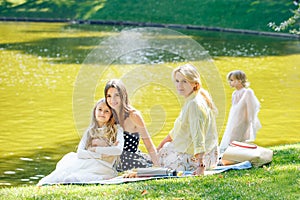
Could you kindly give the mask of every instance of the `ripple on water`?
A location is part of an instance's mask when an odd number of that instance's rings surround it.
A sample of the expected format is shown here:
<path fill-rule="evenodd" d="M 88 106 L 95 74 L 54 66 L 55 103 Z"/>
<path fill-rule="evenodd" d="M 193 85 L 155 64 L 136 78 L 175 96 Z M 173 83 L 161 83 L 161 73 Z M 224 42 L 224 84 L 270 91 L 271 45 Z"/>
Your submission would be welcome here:
<path fill-rule="evenodd" d="M 20 160 L 27 161 L 33 161 L 33 159 L 29 158 L 21 157 Z"/>
<path fill-rule="evenodd" d="M 3 183 L 0 182 L 0 186 L 11 186 L 13 184 L 5 182 Z"/>
<path fill-rule="evenodd" d="M 40 177 L 33 176 L 29 178 L 33 180 L 38 180 L 39 178 Z"/>
<path fill-rule="evenodd" d="M 16 174 L 16 172 L 14 171 L 5 171 L 4 174 L 9 175 Z"/>

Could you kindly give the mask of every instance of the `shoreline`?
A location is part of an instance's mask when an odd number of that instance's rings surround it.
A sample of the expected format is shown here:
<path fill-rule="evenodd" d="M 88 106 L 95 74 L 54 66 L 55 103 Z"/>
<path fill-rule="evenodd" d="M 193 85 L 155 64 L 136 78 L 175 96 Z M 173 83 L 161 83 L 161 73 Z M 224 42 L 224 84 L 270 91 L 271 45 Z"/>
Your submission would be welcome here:
<path fill-rule="evenodd" d="M 82 24 L 99 25 L 122 26 L 127 26 L 148 27 L 178 29 L 193 30 L 197 30 L 217 32 L 223 32 L 241 34 L 251 35 L 264 36 L 273 37 L 288 38 L 300 40 L 300 35 L 296 35 L 287 33 L 280 33 L 274 32 L 258 31 L 242 29 L 225 28 L 219 27 L 215 27 L 201 26 L 185 24 L 165 24 L 146 22 L 125 21 L 105 20 L 93 20 L 71 19 L 49 18 L 29 18 L 7 17 L 0 17 L 0 21 L 9 22 L 38 22 L 61 23 Z"/>

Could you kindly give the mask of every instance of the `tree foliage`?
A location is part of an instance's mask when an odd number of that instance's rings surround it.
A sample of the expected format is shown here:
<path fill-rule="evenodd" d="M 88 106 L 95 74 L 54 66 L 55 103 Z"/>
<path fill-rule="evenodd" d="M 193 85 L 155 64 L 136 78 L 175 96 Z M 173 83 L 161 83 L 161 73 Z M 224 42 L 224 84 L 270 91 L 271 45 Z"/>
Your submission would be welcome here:
<path fill-rule="evenodd" d="M 278 25 L 277 26 L 274 22 L 270 22 L 269 24 L 269 28 L 270 27 L 274 30 L 278 32 L 283 31 L 287 31 L 293 34 L 295 34 L 300 35 L 300 5 L 298 2 L 294 1 L 297 6 L 297 8 L 291 12 L 294 14 L 288 19 L 282 22 Z"/>

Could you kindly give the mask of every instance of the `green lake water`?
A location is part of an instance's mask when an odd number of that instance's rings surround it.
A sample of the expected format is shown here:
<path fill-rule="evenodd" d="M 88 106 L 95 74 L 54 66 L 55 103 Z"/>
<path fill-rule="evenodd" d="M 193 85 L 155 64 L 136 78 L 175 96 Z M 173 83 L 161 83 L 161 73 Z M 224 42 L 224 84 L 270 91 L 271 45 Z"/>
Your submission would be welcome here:
<path fill-rule="evenodd" d="M 0 140 L 1 144 L 0 167 L 0 185 L 5 186 L 36 184 L 39 179 L 53 170 L 57 161 L 65 154 L 71 151 L 75 151 L 83 130 L 88 124 L 91 109 L 95 100 L 103 96 L 103 88 L 107 80 L 114 78 L 121 78 L 129 89 L 131 102 L 143 115 L 147 126 L 156 146 L 171 128 L 175 119 L 179 113 L 182 100 L 174 91 L 169 72 L 174 67 L 185 62 L 182 58 L 173 57 L 165 50 L 155 49 L 139 50 L 131 52 L 126 51 L 127 46 L 139 45 L 146 40 L 141 41 L 137 41 L 134 37 L 126 35 L 115 40 L 110 38 L 120 35 L 121 27 L 39 23 L 15 23 L 0 23 L 0 125 L 1 129 Z M 169 43 L 177 42 L 181 39 L 197 41 L 207 51 L 210 56 L 208 61 L 212 75 L 202 75 L 204 86 L 212 93 L 220 111 L 218 119 L 219 136 L 221 140 L 230 106 L 232 89 L 227 85 L 226 76 L 229 71 L 236 69 L 240 69 L 245 71 L 253 89 L 261 104 L 259 118 L 262 124 L 262 129 L 257 133 L 256 144 L 263 146 L 296 143 L 300 142 L 299 132 L 300 126 L 300 41 L 293 39 L 196 31 L 175 30 L 181 34 L 157 35 L 147 40 L 158 40 L 163 41 L 162 37 L 168 38 Z M 94 59 L 106 68 L 99 74 L 87 74 L 82 84 L 78 81 L 83 69 L 92 71 L 94 64 Z M 97 55 L 90 56 L 96 48 L 105 55 L 106 49 L 115 56 L 115 61 L 106 63 L 106 57 L 102 55 Z M 78 88 L 82 89 L 81 93 L 91 95 L 81 99 L 75 95 Z M 121 48 L 125 48 L 123 54 L 112 50 Z M 76 104 L 82 105 L 83 110 L 77 110 Z M 96 83 L 89 82 L 94 77 L 98 77 Z M 86 87 L 80 87 L 87 82 Z M 142 143 L 141 150 L 145 150 Z"/>

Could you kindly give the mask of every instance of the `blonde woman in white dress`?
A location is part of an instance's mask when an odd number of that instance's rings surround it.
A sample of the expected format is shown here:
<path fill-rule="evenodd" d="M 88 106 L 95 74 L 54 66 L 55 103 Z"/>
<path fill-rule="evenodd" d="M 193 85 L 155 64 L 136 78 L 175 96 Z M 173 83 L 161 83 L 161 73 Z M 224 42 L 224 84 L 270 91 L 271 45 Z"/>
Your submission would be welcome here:
<path fill-rule="evenodd" d="M 195 175 L 203 175 L 206 168 L 212 168 L 217 164 L 218 158 L 218 152 L 217 148 L 218 144 L 218 135 L 216 125 L 216 113 L 217 111 L 211 97 L 207 91 L 201 87 L 200 75 L 194 66 L 190 64 L 186 64 L 178 67 L 173 71 L 173 78 L 178 94 L 185 98 L 185 102 L 178 117 L 175 122 L 173 128 L 170 132 L 157 148 L 159 152 L 159 162 L 160 166 L 179 171 L 193 171 Z"/>

